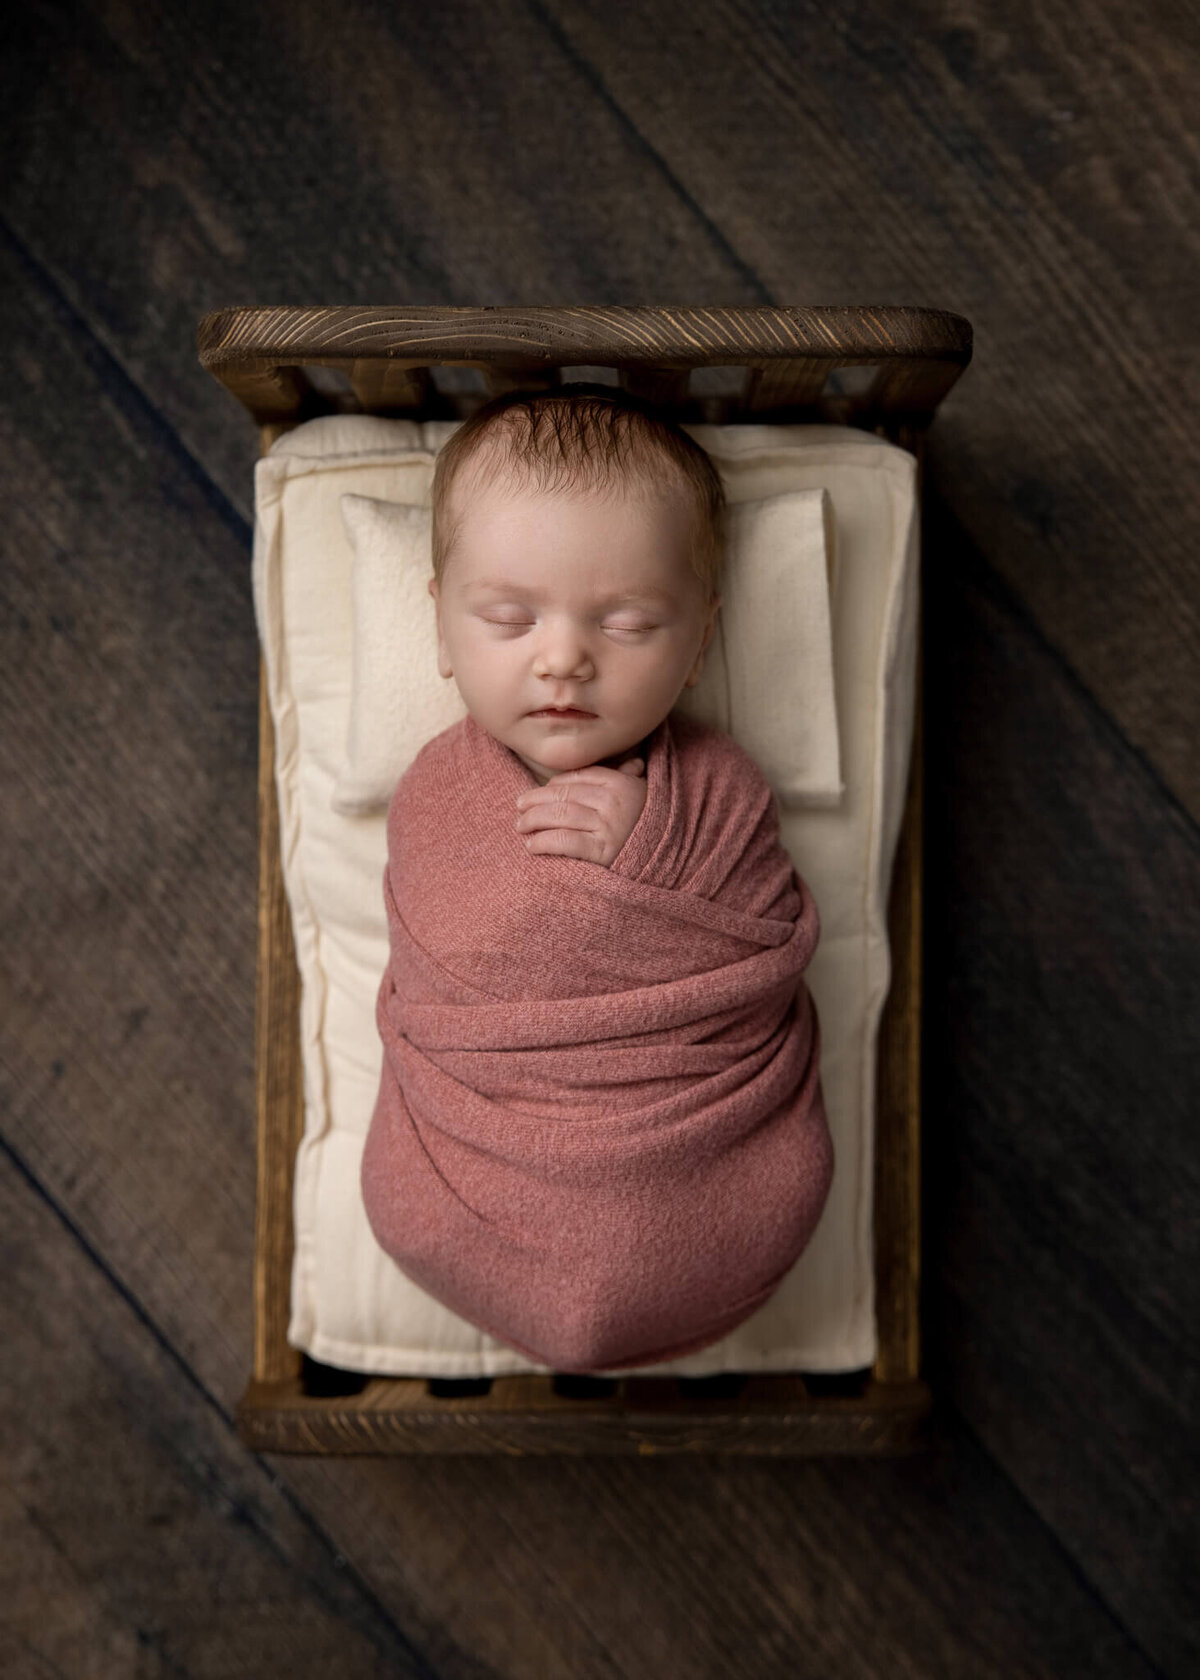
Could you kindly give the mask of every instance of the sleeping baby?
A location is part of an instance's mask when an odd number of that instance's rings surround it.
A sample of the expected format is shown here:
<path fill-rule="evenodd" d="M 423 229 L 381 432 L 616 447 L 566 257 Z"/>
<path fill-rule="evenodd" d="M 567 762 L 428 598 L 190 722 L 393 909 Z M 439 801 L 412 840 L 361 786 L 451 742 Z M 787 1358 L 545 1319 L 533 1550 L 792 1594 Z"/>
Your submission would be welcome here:
<path fill-rule="evenodd" d="M 440 675 L 456 682 L 468 715 L 425 745 L 398 784 L 389 807 L 385 892 L 390 951 L 375 1011 L 385 1058 L 360 1174 L 364 1206 L 378 1242 L 405 1274 L 452 1311 L 534 1362 L 562 1371 L 606 1371 L 657 1364 L 715 1343 L 767 1301 L 807 1246 L 827 1200 L 834 1164 L 819 1075 L 820 1026 L 803 975 L 820 935 L 817 906 L 780 842 L 776 799 L 757 764 L 732 738 L 671 711 L 682 691 L 698 681 L 721 601 L 723 486 L 710 458 L 687 434 L 648 405 L 613 387 L 567 387 L 493 400 L 453 433 L 438 456 L 433 485 L 433 578 Z"/>

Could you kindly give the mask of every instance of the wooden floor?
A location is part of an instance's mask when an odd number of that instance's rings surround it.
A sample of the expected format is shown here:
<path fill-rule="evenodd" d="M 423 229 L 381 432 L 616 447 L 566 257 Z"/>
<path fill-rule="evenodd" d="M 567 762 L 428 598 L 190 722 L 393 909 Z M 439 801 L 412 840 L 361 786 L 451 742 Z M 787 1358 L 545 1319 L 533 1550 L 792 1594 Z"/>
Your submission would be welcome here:
<path fill-rule="evenodd" d="M 1200 1671 L 1197 1593 L 1200 953 L 1196 325 L 1200 216 L 1196 8 L 1164 0 L 957 0 L 953 6 L 662 0 L 624 9 L 594 0 L 448 0 L 441 4 L 32 3 L 12 11 L 2 66 L 0 485 L 4 546 L 0 727 L 3 802 L 0 1227 L 0 1671 L 6 1676 L 659 1680 L 1192 1676 Z M 938 1399 L 932 1451 L 896 1460 L 260 1459 L 239 1444 L 231 1418 L 250 1369 L 257 654 L 249 571 L 255 436 L 243 413 L 195 361 L 196 320 L 223 304 L 587 302 L 908 304 L 943 306 L 974 322 L 977 354 L 931 435 L 926 518 L 928 813 L 925 1370 Z"/>

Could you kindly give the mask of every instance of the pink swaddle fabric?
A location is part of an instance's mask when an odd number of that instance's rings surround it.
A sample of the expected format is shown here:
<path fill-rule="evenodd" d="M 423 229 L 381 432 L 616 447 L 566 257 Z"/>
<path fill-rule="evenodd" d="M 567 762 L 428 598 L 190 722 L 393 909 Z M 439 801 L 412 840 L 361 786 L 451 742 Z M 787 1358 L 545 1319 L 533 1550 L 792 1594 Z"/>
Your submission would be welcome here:
<path fill-rule="evenodd" d="M 802 976 L 819 938 L 818 908 L 779 840 L 776 799 L 753 759 L 730 737 L 672 714 L 646 739 L 646 806 L 612 866 L 529 852 L 514 827 L 516 794 L 538 783 L 518 757 L 468 716 L 426 744 L 397 786 L 389 808 L 385 894 L 391 951 L 376 1003 L 384 1066 L 360 1172 L 364 1204 L 376 1239 L 407 1276 L 453 1311 L 536 1362 L 564 1371 L 608 1370 L 667 1360 L 717 1341 L 769 1298 L 808 1243 L 826 1202 L 835 1162 L 819 1081 L 820 1024 Z"/>

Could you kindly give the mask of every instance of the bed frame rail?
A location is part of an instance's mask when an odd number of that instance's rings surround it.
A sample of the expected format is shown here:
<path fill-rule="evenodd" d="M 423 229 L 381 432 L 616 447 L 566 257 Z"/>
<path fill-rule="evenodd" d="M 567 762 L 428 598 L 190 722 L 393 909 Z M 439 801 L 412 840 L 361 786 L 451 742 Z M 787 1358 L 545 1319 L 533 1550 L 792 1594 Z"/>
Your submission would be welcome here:
<path fill-rule="evenodd" d="M 972 334 L 968 321 L 947 312 L 905 307 L 620 308 L 541 305 L 527 308 L 251 308 L 222 310 L 204 317 L 199 330 L 200 360 L 264 426 L 287 426 L 323 413 L 362 412 L 421 418 L 463 418 L 490 396 L 515 388 L 546 388 L 567 377 L 605 377 L 668 408 L 684 422 L 822 421 L 868 427 L 924 426 L 971 358 Z"/>

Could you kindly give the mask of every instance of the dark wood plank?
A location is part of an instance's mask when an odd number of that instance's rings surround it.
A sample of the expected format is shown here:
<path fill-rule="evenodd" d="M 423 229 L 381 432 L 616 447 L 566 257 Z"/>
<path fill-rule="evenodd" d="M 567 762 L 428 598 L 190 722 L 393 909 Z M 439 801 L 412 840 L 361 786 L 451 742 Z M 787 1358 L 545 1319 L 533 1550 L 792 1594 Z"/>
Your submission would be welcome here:
<path fill-rule="evenodd" d="M 0 284 L 7 318 L 23 320 L 22 351 L 0 393 L 0 423 L 5 441 L 4 522 L 12 559 L 0 579 L 0 753 L 6 790 L 1 819 L 10 869 L 0 884 L 7 992 L 0 1022 L 6 1134 L 101 1251 L 122 1269 L 122 1254 L 141 1254 L 156 1278 L 150 1309 L 161 1330 L 233 1409 L 233 1370 L 246 1360 L 254 1196 L 253 1101 L 256 646 L 246 552 L 248 533 L 113 361 L 9 245 L 0 248 Z M 57 346 L 74 360 L 70 405 L 52 375 Z"/>
<path fill-rule="evenodd" d="M 1193 747 L 1200 692 L 1200 483 L 1194 470 L 1197 388 L 1186 347 L 1195 343 L 1194 276 L 1200 264 L 1200 176 L 1191 168 L 1200 14 L 1171 0 L 1150 0 L 1133 12 L 1119 0 L 994 6 L 971 0 L 948 13 L 930 0 L 900 12 L 868 5 L 817 29 L 810 9 L 735 0 L 705 9 L 702 28 L 688 0 L 663 0 L 639 30 L 615 30 L 604 0 L 539 0 L 539 9 L 567 55 L 583 64 L 712 226 L 737 250 L 773 302 L 920 302 L 960 312 L 975 324 L 976 358 L 939 422 L 956 455 L 948 495 L 960 523 L 1029 605 L 1042 629 L 1194 817 L 1200 818 L 1200 759 Z"/>
<path fill-rule="evenodd" d="M 921 1459 L 798 1461 L 780 1464 L 738 1459 L 548 1460 L 393 1459 L 379 1462 L 380 1506 L 437 1504 L 447 1523 L 473 1519 L 486 1526 L 490 1555 L 470 1554 L 480 1592 L 492 1591 L 502 1567 L 510 1590 L 551 1602 L 572 1636 L 569 1674 L 677 1674 L 774 1680 L 795 1676 L 969 1675 L 980 1680 L 1098 1675 L 1130 1680 L 1157 1672 L 1117 1622 L 1096 1602 L 1058 1546 L 960 1423 L 948 1417 L 935 1452 Z M 542 1673 L 514 1651 L 512 1673 Z M 496 1636 L 484 1613 L 471 1619 L 481 1637 Z"/>
<path fill-rule="evenodd" d="M 957 1405 L 1162 1672 L 1183 1675 L 1200 1667 L 1200 1633 L 1191 1586 L 1197 1529 L 1191 1491 L 1200 1475 L 1200 1361 L 1193 1327 L 1200 1321 L 1200 1179 L 1193 1125 L 1200 1107 L 1197 1008 L 1200 998 L 1200 836 L 1077 680 L 1062 672 L 1018 603 L 976 554 L 935 495 L 927 528 L 932 583 L 927 596 L 927 868 L 934 883 L 926 924 L 927 1083 L 924 1128 L 928 1375 Z M 934 482 L 956 467 L 935 452 Z"/>
<path fill-rule="evenodd" d="M 0 1154 L 0 1330 L 5 1352 L 7 1402 L 0 1412 L 0 1668 L 12 1680 L 34 1675 L 235 1677 L 287 1673 L 336 1677 L 458 1675 L 484 1680 L 489 1671 L 464 1656 L 444 1634 L 400 1625 L 367 1587 L 335 1543 L 295 1502 L 263 1461 L 241 1449 L 225 1411 L 163 1342 L 127 1293 L 7 1151 Z"/>

